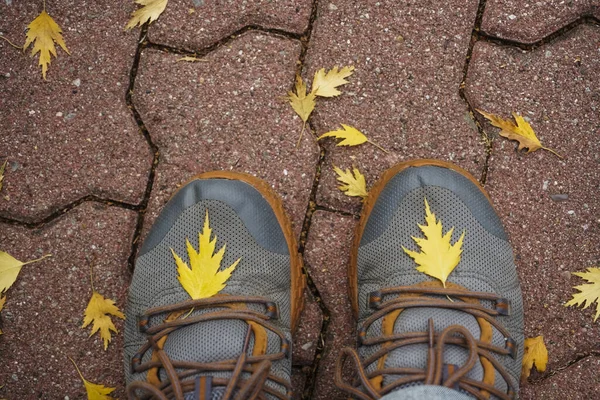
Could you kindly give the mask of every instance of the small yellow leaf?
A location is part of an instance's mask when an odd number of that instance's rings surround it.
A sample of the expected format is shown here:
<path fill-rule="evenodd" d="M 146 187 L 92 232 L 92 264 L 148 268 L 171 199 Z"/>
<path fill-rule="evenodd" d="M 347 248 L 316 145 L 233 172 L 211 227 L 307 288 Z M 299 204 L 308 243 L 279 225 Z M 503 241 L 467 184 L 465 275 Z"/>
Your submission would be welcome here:
<path fill-rule="evenodd" d="M 418 225 L 425 236 L 425 238 L 412 237 L 422 251 L 419 253 L 409 250 L 403 246 L 403 250 L 418 264 L 417 270 L 442 281 L 444 288 L 447 279 L 450 274 L 459 263 L 462 252 L 462 247 L 465 231 L 453 245 L 450 244 L 454 228 L 451 228 L 444 236 L 442 230 L 442 225 L 441 221 L 436 221 L 436 215 L 431 212 L 427 201 L 425 198 L 426 225 Z"/>
<path fill-rule="evenodd" d="M 338 188 L 348 196 L 360 197 L 364 199 L 367 197 L 368 193 L 366 187 L 366 181 L 364 175 L 354 166 L 351 173 L 350 169 L 342 170 L 334 165 L 333 168 L 337 175 L 337 179 L 341 184 Z"/>
<path fill-rule="evenodd" d="M 174 258 L 177 266 L 178 275 L 178 279 L 182 286 L 192 299 L 198 299 L 211 297 L 219 293 L 226 285 L 226 281 L 228 280 L 241 259 L 236 260 L 233 264 L 223 270 L 220 270 L 221 263 L 226 250 L 226 244 L 215 253 L 215 250 L 217 238 L 215 236 L 211 241 L 212 230 L 209 225 L 210 223 L 207 209 L 204 222 L 203 231 L 199 233 L 199 247 L 197 252 L 192 244 L 186 238 L 186 245 L 190 266 L 185 262 L 171 249 Z"/>
<path fill-rule="evenodd" d="M 25 265 L 37 262 L 52 255 L 45 255 L 38 259 L 31 260 L 26 262 L 22 262 L 14 258 L 7 253 L 0 250 L 0 293 L 4 292 L 13 285 L 16 280 L 21 268 Z"/>
<path fill-rule="evenodd" d="M 349 82 L 345 78 L 353 74 L 354 66 L 348 66 L 344 67 L 340 70 L 336 66 L 326 73 L 324 67 L 316 72 L 313 79 L 312 90 L 317 96 L 328 97 L 334 97 L 339 95 L 342 93 L 336 88 Z"/>
<path fill-rule="evenodd" d="M 132 16 L 125 29 L 127 30 L 132 29 L 137 26 L 140 26 L 147 22 L 151 23 L 159 18 L 159 17 L 165 9 L 168 2 L 168 0 L 135 0 L 135 4 L 136 3 L 143 6 L 142 7 L 133 12 Z"/>
<path fill-rule="evenodd" d="M 300 117 L 305 123 L 314 109 L 316 103 L 315 100 L 315 94 L 311 92 L 307 94 L 307 88 L 300 75 L 296 76 L 296 83 L 295 87 L 296 93 L 292 92 L 293 91 L 288 92 L 288 99 L 291 105 L 294 110 Z"/>
<path fill-rule="evenodd" d="M 3 184 L 4 174 L 6 165 L 8 160 L 4 160 L 6 161 L 0 166 L 0 191 L 2 190 Z"/>
<path fill-rule="evenodd" d="M 92 296 L 85 310 L 82 328 L 86 327 L 93 322 L 92 330 L 89 336 L 91 336 L 99 330 L 100 330 L 100 335 L 104 342 L 104 350 L 107 350 L 108 345 L 111 340 L 111 335 L 110 331 L 117 332 L 117 330 L 112 321 L 109 315 L 112 315 L 125 320 L 125 315 L 120 311 L 113 300 L 104 298 L 102 295 L 95 291 L 94 290 Z"/>
<path fill-rule="evenodd" d="M 175 60 L 178 62 L 206 62 L 208 61 L 204 59 L 200 59 L 192 56 L 185 56 Z"/>
<path fill-rule="evenodd" d="M 22 50 L 27 49 L 31 43 L 35 41 L 31 54 L 32 58 L 38 52 L 40 52 L 39 65 L 42 65 L 42 75 L 45 80 L 48 66 L 51 62 L 51 54 L 57 57 L 57 55 L 54 43 L 55 42 L 68 54 L 70 54 L 66 46 L 62 36 L 62 31 L 59 25 L 44 10 L 27 26 L 26 41 Z"/>
<path fill-rule="evenodd" d="M 561 156 L 551 149 L 544 147 L 538 139 L 530 124 L 521 116 L 513 112 L 512 115 L 516 122 L 516 124 L 509 120 L 505 120 L 498 116 L 476 109 L 479 113 L 489 120 L 492 125 L 501 128 L 500 135 L 511 140 L 519 141 L 518 151 L 526 148 L 528 149 L 527 153 L 542 149 L 549 151 L 561 158 Z"/>
<path fill-rule="evenodd" d="M 522 364 L 521 380 L 524 381 L 530 376 L 530 372 L 534 365 L 539 372 L 545 372 L 548 360 L 548 352 L 542 335 L 532 338 L 526 338 L 524 342 L 524 354 Z"/>
<path fill-rule="evenodd" d="M 115 400 L 109 394 L 113 392 L 117 388 L 106 387 L 102 385 L 93 383 L 86 380 L 83 376 L 81 372 L 78 367 L 73 360 L 69 356 L 69 359 L 74 365 L 80 377 L 84 384 L 85 389 L 87 394 L 88 400 Z"/>
<path fill-rule="evenodd" d="M 594 323 L 600 315 L 600 268 L 589 267 L 587 272 L 576 272 L 572 274 L 579 276 L 590 283 L 581 285 L 573 287 L 579 291 L 579 293 L 573 294 L 573 298 L 564 305 L 567 306 L 578 306 L 583 305 L 584 309 L 596 302 L 596 313 L 594 317 Z"/>
<path fill-rule="evenodd" d="M 361 132 L 357 129 L 348 125 L 342 124 L 342 129 L 330 131 L 320 136 L 317 140 L 320 140 L 327 137 L 333 137 L 337 139 L 344 139 L 337 144 L 337 146 L 354 146 L 362 144 L 368 142 L 367 137 Z"/>

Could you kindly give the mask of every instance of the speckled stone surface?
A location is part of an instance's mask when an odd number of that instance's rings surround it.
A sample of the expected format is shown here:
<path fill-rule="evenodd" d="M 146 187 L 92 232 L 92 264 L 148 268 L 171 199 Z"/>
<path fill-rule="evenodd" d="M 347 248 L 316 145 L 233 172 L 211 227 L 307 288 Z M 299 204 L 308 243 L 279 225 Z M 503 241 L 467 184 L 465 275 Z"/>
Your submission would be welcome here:
<path fill-rule="evenodd" d="M 1 316 L 0 352 L 2 359 L 0 366 L 0 398 L 15 399 L 44 398 L 48 399 L 85 398 L 85 389 L 75 369 L 67 357 L 75 361 L 86 378 L 95 383 L 118 388 L 114 393 L 119 399 L 124 397 L 122 320 L 113 318 L 118 334 L 114 335 L 107 351 L 103 351 L 103 343 L 98 334 L 90 337 L 91 328 L 81 329 L 84 311 L 92 294 L 89 268 L 93 266 L 95 290 L 106 297 L 115 300 L 118 307 L 123 310 L 130 277 L 126 268 L 136 216 L 134 212 L 90 202 L 76 208 L 40 229 L 28 229 L 0 224 L 0 238 L 1 248 L 19 260 L 27 261 L 50 253 L 53 257 L 23 267 L 14 285 L 6 293 L 7 301 Z"/>
<path fill-rule="evenodd" d="M 542 143 L 565 157 L 560 159 L 549 152 L 541 150 L 527 155 L 516 152 L 515 142 L 499 138 L 495 141 L 486 186 L 507 229 L 514 247 L 525 302 L 525 333 L 527 337 L 544 335 L 550 357 L 549 370 L 562 366 L 579 354 L 597 348 L 600 328 L 593 320 L 593 311 L 563 307 L 575 291 L 570 287 L 584 283 L 581 279 L 570 274 L 598 264 L 600 257 L 600 196 L 600 143 L 600 97 L 598 72 L 600 68 L 600 29 L 583 25 L 562 39 L 531 52 L 527 52 L 483 43 L 476 43 L 467 81 L 467 95 L 475 107 L 508 117 L 511 111 L 518 111 L 529 120 Z M 556 195 L 568 195 L 567 201 L 556 201 Z M 486 124 L 486 132 L 494 133 L 499 130 Z"/>
<path fill-rule="evenodd" d="M 328 212 L 319 211 L 314 214 L 305 254 L 309 271 L 330 314 L 330 321 L 326 337 L 326 342 L 316 381 L 314 399 L 347 399 L 347 395 L 339 391 L 332 383 L 334 379 L 336 361 L 340 350 L 345 347 L 355 347 L 356 339 L 356 329 L 348 294 L 348 277 L 347 273 L 349 260 L 350 248 L 356 223 L 355 219 Z"/>
<path fill-rule="evenodd" d="M 320 308 L 308 288 L 305 292 L 304 304 L 304 308 L 300 319 L 300 323 L 294 336 L 293 347 L 293 365 L 300 368 L 312 365 L 320 334 L 323 316 Z M 298 387 L 293 390 L 298 393 L 302 391 L 302 387 Z"/>
<path fill-rule="evenodd" d="M 305 76 L 310 82 L 316 69 L 352 64 L 356 69 L 339 98 L 319 99 L 312 120 L 319 135 L 338 128 L 341 122 L 358 128 L 372 140 L 388 150 L 387 154 L 369 144 L 348 148 L 333 147 L 329 138 L 326 146 L 330 151 L 324 165 L 317 200 L 317 204 L 353 212 L 357 210 L 357 202 L 341 194 L 337 188 L 332 165 L 348 168 L 354 164 L 364 173 L 369 184 L 373 183 L 384 170 L 399 162 L 416 158 L 437 158 L 454 161 L 479 178 L 483 167 L 484 147 L 458 91 L 463 75 L 463 68 L 477 7 L 477 1 L 414 2 L 410 1 L 338 2 L 320 2 L 306 61 Z"/>
<path fill-rule="evenodd" d="M 567 1 L 561 0 L 487 0 L 482 22 L 482 31 L 490 35 L 523 43 L 532 43 L 543 38 L 585 15 L 590 15 L 594 12 L 599 13 L 597 0 L 571 0 Z"/>
<path fill-rule="evenodd" d="M 596 399 L 600 394 L 600 380 L 597 373 L 600 369 L 600 357 L 597 355 L 586 357 L 575 364 L 536 384 L 526 384 L 521 386 L 521 391 L 520 395 L 522 400 L 550 400 L 561 399 L 565 400 Z"/>
<path fill-rule="evenodd" d="M 169 2 L 164 12 L 149 31 L 149 38 L 154 42 L 187 49 L 194 51 L 213 44 L 229 36 L 247 26 L 258 26 L 268 29 L 276 29 L 299 35 L 305 31 L 308 26 L 312 5 L 311 0 L 278 0 L 274 1 L 266 0 L 251 0 L 243 1 L 221 0 L 214 1 L 196 0 Z"/>
<path fill-rule="evenodd" d="M 123 33 L 123 26 L 133 5 L 122 6 L 110 1 L 75 1 L 59 0 L 47 3 L 47 11 L 63 29 L 63 36 L 71 55 L 58 48 L 58 58 L 53 58 L 47 74 L 47 81 L 42 80 L 38 57 L 30 58 L 31 47 L 24 53 L 9 46 L 6 41 L 0 39 L 0 162 L 9 159 L 0 206 L 0 216 L 27 221 L 36 221 L 51 214 L 57 209 L 85 196 L 90 195 L 137 204 L 142 200 L 152 159 L 147 145 L 125 103 L 125 95 L 129 80 L 129 75 L 138 35 Z M 19 44 L 24 44 L 26 27 L 41 11 L 41 2 L 21 2 L 1 1 L 0 6 L 0 34 Z"/>
<path fill-rule="evenodd" d="M 222 47 L 205 57 L 205 62 L 187 63 L 177 62 L 178 56 L 150 50 L 144 52 L 135 89 L 134 100 L 154 141 L 160 149 L 161 157 L 151 198 L 145 232 L 178 185 L 198 173 L 214 170 L 230 170 L 249 173 L 267 181 L 282 198 L 298 235 L 302 224 L 315 171 L 319 148 L 306 134 L 299 148 L 294 147 L 301 127 L 301 121 L 293 116 L 293 111 L 282 100 L 294 79 L 295 64 L 300 52 L 299 43 L 251 32 L 241 36 L 228 46 Z"/>

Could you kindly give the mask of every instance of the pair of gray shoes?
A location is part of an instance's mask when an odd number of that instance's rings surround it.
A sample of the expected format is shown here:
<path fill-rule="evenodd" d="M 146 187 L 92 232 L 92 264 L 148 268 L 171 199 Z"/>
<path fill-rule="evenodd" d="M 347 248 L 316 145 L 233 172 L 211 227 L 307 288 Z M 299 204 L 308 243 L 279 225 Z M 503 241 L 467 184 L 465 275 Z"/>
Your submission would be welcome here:
<path fill-rule="evenodd" d="M 348 274 L 350 298 L 357 321 L 357 348 L 340 350 L 335 384 L 353 398 L 374 399 L 422 385 L 445 386 L 461 396 L 486 399 L 516 399 L 523 351 L 523 317 L 521 293 L 510 243 L 487 195 L 472 176 L 454 165 L 434 160 L 419 160 L 400 164 L 385 172 L 366 199 L 351 251 Z M 211 172 L 196 176 L 171 198 L 156 221 L 140 250 L 130 288 L 125 333 L 125 365 L 128 398 L 179 399 L 285 399 L 291 397 L 291 341 L 302 309 L 304 285 L 302 265 L 292 228 L 279 199 L 266 183 L 250 175 L 228 172 Z M 345 381 L 342 370 L 351 371 L 353 377 Z"/>

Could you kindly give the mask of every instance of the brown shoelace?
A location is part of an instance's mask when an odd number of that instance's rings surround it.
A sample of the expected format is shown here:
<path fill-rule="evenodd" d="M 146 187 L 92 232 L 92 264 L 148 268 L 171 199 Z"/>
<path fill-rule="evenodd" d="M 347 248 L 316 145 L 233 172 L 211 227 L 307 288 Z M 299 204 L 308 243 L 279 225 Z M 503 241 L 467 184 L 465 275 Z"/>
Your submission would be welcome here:
<path fill-rule="evenodd" d="M 512 384 L 512 380 L 503 365 L 498 362 L 492 353 L 504 356 L 516 357 L 517 349 L 516 344 L 506 329 L 495 320 L 496 315 L 510 315 L 510 302 L 491 293 L 473 292 L 464 289 L 418 286 L 401 286 L 370 293 L 369 306 L 376 310 L 360 327 L 358 333 L 359 346 L 381 345 L 380 349 L 362 361 L 354 349 L 347 348 L 343 349 L 337 361 L 335 382 L 338 387 L 356 398 L 367 400 L 377 399 L 402 386 L 419 382 L 428 385 L 439 385 L 464 391 L 479 399 L 488 399 L 490 394 L 504 400 L 514 399 L 516 391 Z M 505 348 L 500 347 L 475 339 L 468 329 L 459 325 L 451 325 L 439 333 L 435 333 L 433 319 L 429 320 L 427 332 L 415 332 L 395 333 L 385 336 L 367 337 L 366 331 L 374 322 L 392 313 L 415 307 L 441 308 L 459 310 L 467 313 L 480 320 L 484 320 L 499 331 L 505 338 Z M 428 344 L 426 369 L 414 368 L 379 368 L 367 373 L 367 368 L 400 347 L 415 344 Z M 490 384 L 468 378 L 466 375 L 480 358 L 486 358 L 507 383 L 508 387 L 506 392 L 502 391 Z M 444 364 L 444 347 L 449 344 L 460 346 L 468 350 L 468 359 L 464 365 L 458 368 L 452 365 Z M 381 378 L 385 375 L 405 375 L 378 389 L 372 382 L 374 378 Z M 356 376 L 350 384 L 343 378 L 342 371 L 348 359 L 352 362 Z M 487 308 L 480 304 L 481 300 L 493 301 L 494 309 Z M 382 302 L 384 296 L 398 295 L 387 301 Z M 433 295 L 445 296 L 449 299 L 430 297 Z M 464 300 L 450 301 L 450 296 Z"/>
<path fill-rule="evenodd" d="M 188 301 L 172 305 L 153 308 L 142 315 L 138 322 L 139 329 L 146 334 L 148 340 L 130 362 L 133 373 L 143 373 L 155 369 L 163 369 L 168 379 L 157 384 L 139 381 L 132 382 L 127 388 L 127 397 L 133 399 L 185 400 L 184 393 L 194 393 L 194 399 L 211 399 L 214 387 L 226 388 L 222 400 L 237 399 L 265 399 L 267 394 L 279 399 L 288 399 L 291 395 L 291 387 L 287 381 L 270 373 L 272 362 L 288 357 L 290 346 L 283 332 L 267 321 L 277 318 L 277 306 L 265 298 L 258 297 L 230 296 L 216 296 L 211 298 Z M 160 344 L 170 334 L 176 330 L 189 325 L 216 320 L 240 320 L 248 323 L 248 329 L 239 358 L 206 363 L 171 360 Z M 279 353 L 256 355 L 247 355 L 252 329 L 252 323 L 276 334 L 280 340 Z M 150 317 L 165 315 L 176 316 L 154 326 L 149 326 Z M 192 315 L 189 310 L 222 307 L 222 309 L 207 312 L 203 314 Z M 245 307 L 248 303 L 263 305 L 265 309 L 264 314 Z M 268 380 L 285 387 L 286 394 L 265 385 Z M 153 355 L 150 361 L 142 363 L 142 358 L 151 349 Z M 229 378 L 211 376 L 211 373 L 221 373 L 230 372 Z"/>

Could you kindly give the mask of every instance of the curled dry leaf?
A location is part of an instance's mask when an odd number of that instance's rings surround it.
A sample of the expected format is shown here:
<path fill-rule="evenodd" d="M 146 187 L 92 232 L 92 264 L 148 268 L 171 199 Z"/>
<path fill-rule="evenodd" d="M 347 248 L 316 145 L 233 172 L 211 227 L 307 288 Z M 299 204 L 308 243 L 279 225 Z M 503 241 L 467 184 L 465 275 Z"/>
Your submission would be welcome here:
<path fill-rule="evenodd" d="M 365 199 L 368 194 L 366 187 L 366 181 L 364 175 L 354 166 L 351 172 L 350 169 L 343 170 L 339 168 L 334 165 L 333 168 L 337 175 L 337 179 L 341 184 L 338 188 L 345 194 L 348 196 L 362 197 L 360 198 Z"/>
<path fill-rule="evenodd" d="M 342 93 L 336 88 L 349 82 L 345 78 L 349 77 L 354 72 L 354 66 L 349 66 L 343 67 L 341 70 L 336 66 L 327 72 L 323 68 L 315 72 L 312 85 L 312 90 L 317 96 L 326 97 L 334 97 L 339 95 Z"/>
<path fill-rule="evenodd" d="M 147 22 L 150 23 L 158 19 L 167 6 L 168 0 L 135 0 L 135 4 L 136 3 L 142 6 L 142 7 L 133 12 L 131 18 L 126 26 L 125 30 L 129 30 L 139 25 L 140 26 Z"/>
<path fill-rule="evenodd" d="M 178 275 L 178 279 L 182 286 L 192 299 L 198 299 L 211 297 L 217 294 L 226 286 L 226 282 L 230 277 L 241 259 L 237 260 L 227 268 L 221 270 L 221 265 L 226 249 L 226 244 L 215 253 L 215 249 L 217 240 L 216 236 L 211 239 L 212 231 L 209 220 L 208 210 L 207 209 L 204 222 L 203 231 L 199 233 L 199 247 L 197 252 L 192 244 L 186 238 L 186 245 L 190 266 L 186 263 L 171 249 L 174 258 L 177 266 Z"/>
<path fill-rule="evenodd" d="M 71 55 L 65 44 L 60 26 L 56 23 L 44 9 L 27 27 L 26 40 L 22 50 L 28 49 L 29 45 L 35 42 L 31 53 L 32 57 L 40 51 L 39 64 L 42 68 L 42 73 L 43 79 L 46 79 L 46 74 L 48 67 L 51 62 L 51 55 L 58 56 L 54 44 L 55 41 L 66 53 Z"/>
<path fill-rule="evenodd" d="M 356 146 L 367 142 L 370 143 L 384 152 L 388 153 L 388 151 L 383 148 L 370 140 L 360 131 L 356 128 L 345 124 L 341 124 L 342 128 L 337 130 L 327 132 L 316 139 L 319 140 L 329 137 L 333 137 L 337 139 L 344 139 L 338 143 L 337 146 Z"/>
<path fill-rule="evenodd" d="M 533 338 L 526 338 L 524 342 L 524 354 L 522 363 L 521 380 L 524 381 L 528 378 L 534 365 L 539 372 L 545 372 L 548 360 L 548 352 L 542 335 Z"/>
<path fill-rule="evenodd" d="M 417 270 L 437 279 L 441 281 L 445 288 L 447 278 L 459 263 L 462 252 L 462 245 L 465 234 L 464 230 L 458 240 L 453 244 L 450 243 L 454 228 L 451 228 L 444 236 L 443 234 L 441 221 L 436 221 L 436 216 L 431 211 L 426 198 L 425 203 L 426 225 L 418 225 L 425 236 L 425 238 L 412 237 L 419 247 L 421 251 L 417 252 L 409 250 L 403 246 L 403 250 L 418 263 Z"/>
<path fill-rule="evenodd" d="M 84 384 L 86 391 L 88 400 L 115 400 L 109 394 L 113 392 L 117 388 L 106 387 L 103 385 L 93 383 L 86 380 L 79 369 L 74 360 L 69 357 L 69 359 L 75 367 L 80 377 Z"/>
<path fill-rule="evenodd" d="M 36 259 L 25 262 L 22 262 L 16 259 L 7 253 L 0 250 L 0 293 L 4 292 L 13 285 L 16 280 L 21 269 L 24 265 L 31 264 L 42 260 L 46 258 L 52 256 L 49 254 Z"/>
<path fill-rule="evenodd" d="M 578 276 L 590 283 L 581 285 L 573 287 L 579 291 L 579 293 L 573 294 L 573 298 L 564 305 L 567 306 L 579 306 L 583 305 L 584 309 L 596 302 L 596 313 L 594 317 L 594 323 L 600 315 L 600 268 L 591 267 L 585 272 L 574 272 L 573 274 Z"/>
<path fill-rule="evenodd" d="M 516 124 L 509 120 L 505 120 L 496 115 L 477 109 L 479 113 L 489 120 L 492 125 L 501 129 L 500 135 L 509 139 L 514 140 L 519 142 L 518 150 L 528 149 L 527 153 L 542 149 L 546 150 L 561 158 L 563 157 L 553 150 L 542 146 L 531 126 L 523 117 L 514 112 L 512 114 L 516 122 Z"/>

